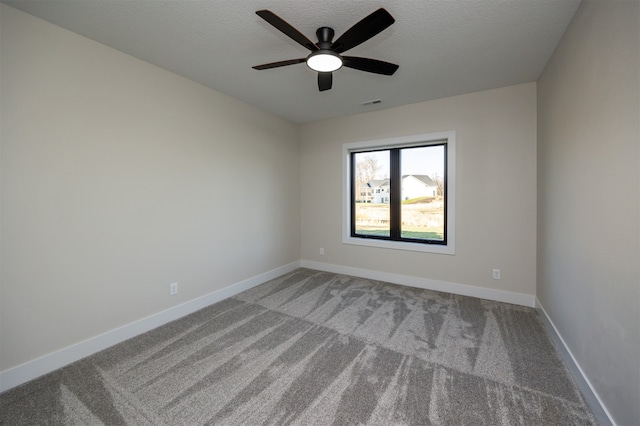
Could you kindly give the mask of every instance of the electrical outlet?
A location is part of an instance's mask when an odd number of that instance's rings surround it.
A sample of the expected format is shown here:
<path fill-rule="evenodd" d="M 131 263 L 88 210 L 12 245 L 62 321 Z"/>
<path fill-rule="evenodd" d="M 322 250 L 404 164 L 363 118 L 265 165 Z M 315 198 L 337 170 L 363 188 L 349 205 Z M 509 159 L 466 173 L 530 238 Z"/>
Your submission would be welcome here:
<path fill-rule="evenodd" d="M 178 284 L 177 282 L 175 283 L 170 284 L 170 295 L 176 295 L 178 292 Z"/>
<path fill-rule="evenodd" d="M 319 251 L 320 255 L 324 255 L 324 248 L 320 248 Z"/>
<path fill-rule="evenodd" d="M 499 280 L 500 278 L 501 280 L 501 270 L 499 269 L 493 269 L 492 273 L 493 279 Z"/>

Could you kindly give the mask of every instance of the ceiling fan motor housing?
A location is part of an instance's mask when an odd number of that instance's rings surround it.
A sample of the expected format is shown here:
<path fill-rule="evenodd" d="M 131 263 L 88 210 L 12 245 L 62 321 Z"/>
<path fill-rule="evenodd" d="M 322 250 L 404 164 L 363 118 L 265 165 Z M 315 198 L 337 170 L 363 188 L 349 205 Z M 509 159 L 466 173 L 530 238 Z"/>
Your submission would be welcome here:
<path fill-rule="evenodd" d="M 317 29 L 316 34 L 318 39 L 318 43 L 317 45 L 319 49 L 324 50 L 329 50 L 335 33 L 333 29 L 329 27 L 321 27 Z"/>

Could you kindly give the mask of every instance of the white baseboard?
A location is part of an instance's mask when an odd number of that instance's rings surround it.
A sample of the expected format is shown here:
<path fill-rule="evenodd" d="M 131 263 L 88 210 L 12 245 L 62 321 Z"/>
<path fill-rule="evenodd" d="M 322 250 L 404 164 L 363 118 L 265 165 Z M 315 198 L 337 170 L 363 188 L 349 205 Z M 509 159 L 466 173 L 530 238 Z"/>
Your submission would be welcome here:
<path fill-rule="evenodd" d="M 46 355 L 0 372 L 0 393 L 24 383 L 119 343 L 199 310 L 292 271 L 300 267 L 300 262 L 296 261 L 250 278 L 152 315 Z"/>
<path fill-rule="evenodd" d="M 307 260 L 301 260 L 301 266 L 306 268 L 354 276 L 388 282 L 413 287 L 444 292 L 513 304 L 535 308 L 535 296 L 526 294 L 486 288 L 429 279 L 357 268 L 350 267 Z"/>
<path fill-rule="evenodd" d="M 536 297 L 536 309 L 539 313 L 547 330 L 564 361 L 581 391 L 587 403 L 588 403 L 597 419 L 599 424 L 604 425 L 610 424 L 615 426 L 616 424 L 608 410 L 582 369 L 551 319 L 538 299 Z"/>

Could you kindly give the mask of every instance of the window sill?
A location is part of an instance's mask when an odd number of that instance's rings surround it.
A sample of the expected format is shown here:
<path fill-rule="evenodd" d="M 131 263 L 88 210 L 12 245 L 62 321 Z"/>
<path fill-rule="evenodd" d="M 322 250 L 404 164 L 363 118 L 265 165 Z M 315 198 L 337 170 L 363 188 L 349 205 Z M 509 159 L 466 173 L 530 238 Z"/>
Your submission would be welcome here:
<path fill-rule="evenodd" d="M 352 237 L 350 236 L 343 236 L 342 243 L 347 244 L 397 250 L 414 251 L 419 252 L 440 254 L 451 255 L 455 255 L 455 249 L 451 241 L 448 245 L 426 244 L 407 242 L 390 241 L 374 239 Z"/>

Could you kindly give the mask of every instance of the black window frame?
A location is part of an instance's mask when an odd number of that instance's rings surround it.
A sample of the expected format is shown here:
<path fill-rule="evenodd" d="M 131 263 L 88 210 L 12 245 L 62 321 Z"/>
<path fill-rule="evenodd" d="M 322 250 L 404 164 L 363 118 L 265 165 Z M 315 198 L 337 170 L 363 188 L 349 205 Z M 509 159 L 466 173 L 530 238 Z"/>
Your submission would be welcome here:
<path fill-rule="evenodd" d="M 424 244 L 429 245 L 448 246 L 448 240 L 448 183 L 448 151 L 449 145 L 448 140 L 440 140 L 421 143 L 415 143 L 404 145 L 383 146 L 372 148 L 354 149 L 349 151 L 350 175 L 349 179 L 350 185 L 349 197 L 350 211 L 350 238 Z M 433 146 L 443 146 L 444 151 L 443 162 L 444 169 L 443 183 L 444 219 L 443 240 L 424 239 L 401 237 L 402 223 L 401 213 L 402 205 L 402 188 L 401 151 L 408 148 L 432 147 Z M 358 153 L 389 151 L 390 159 L 389 196 L 390 218 L 390 236 L 360 234 L 356 233 L 356 169 L 355 158 Z"/>

